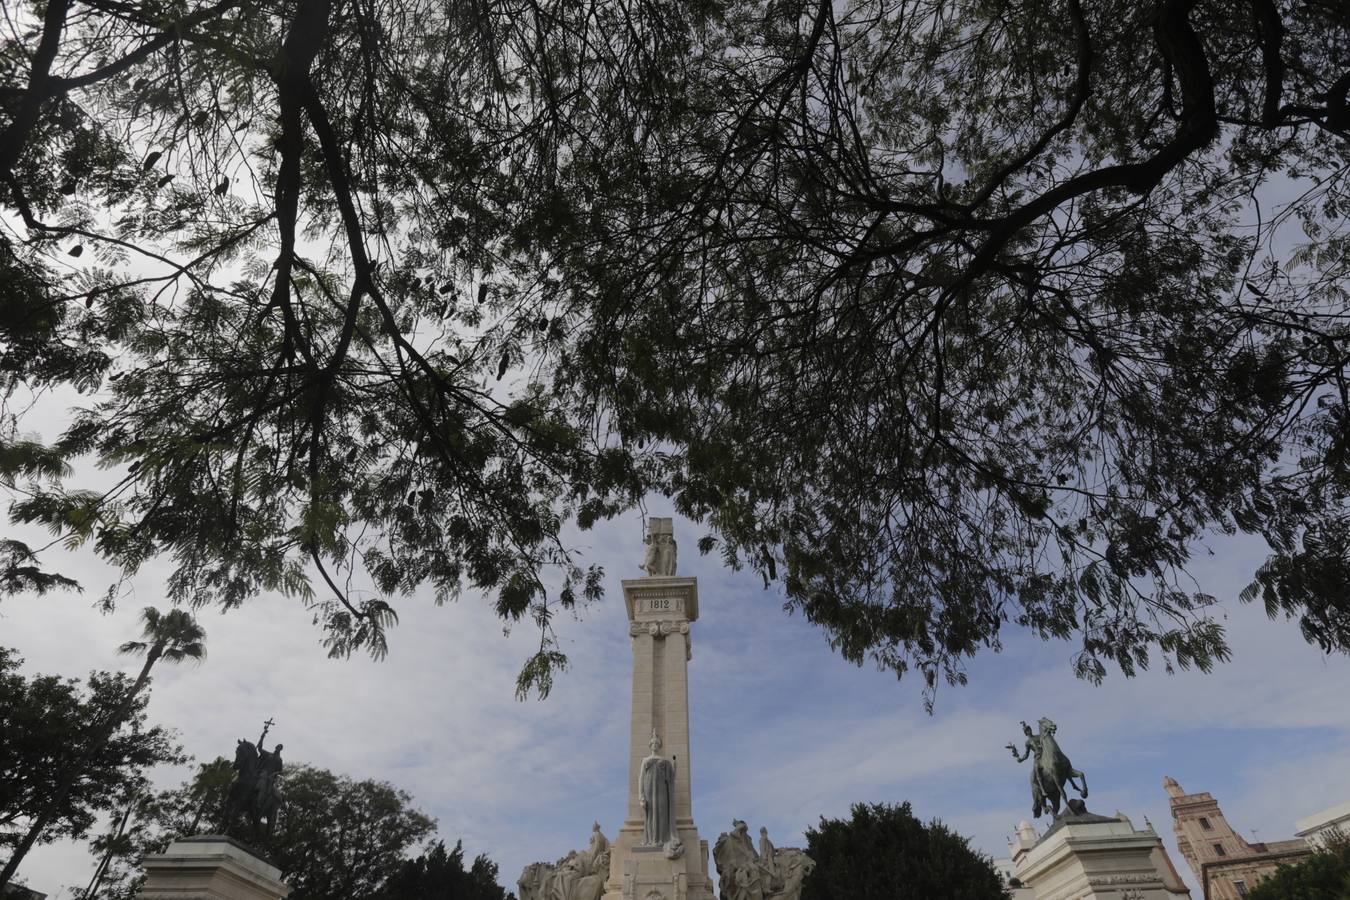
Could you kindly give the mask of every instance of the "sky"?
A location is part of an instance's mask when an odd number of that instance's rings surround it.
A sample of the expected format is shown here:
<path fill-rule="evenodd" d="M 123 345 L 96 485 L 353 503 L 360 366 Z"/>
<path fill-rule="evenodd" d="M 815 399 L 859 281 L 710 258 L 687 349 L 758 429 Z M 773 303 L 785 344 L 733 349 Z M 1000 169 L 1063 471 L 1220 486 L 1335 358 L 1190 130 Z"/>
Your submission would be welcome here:
<path fill-rule="evenodd" d="M 940 818 L 993 857 L 1007 856 L 1006 838 L 1031 811 L 1026 766 L 1015 763 L 1004 744 L 1021 743 L 1019 721 L 1048 716 L 1058 723 L 1061 746 L 1090 782 L 1089 810 L 1154 823 L 1185 878 L 1195 881 L 1175 848 L 1162 778 L 1174 775 L 1188 791 L 1214 793 L 1232 824 L 1251 840 L 1291 838 L 1295 820 L 1350 798 L 1350 657 L 1325 655 L 1302 639 L 1297 626 L 1235 601 L 1265 552 L 1257 541 L 1225 538 L 1192 568 L 1202 587 L 1220 599 L 1235 658 L 1211 673 L 1151 671 L 1129 680 L 1113 672 L 1101 687 L 1074 679 L 1071 645 L 1009 632 L 1004 652 L 972 660 L 969 686 L 940 690 L 932 715 L 924 711 L 919 681 L 848 664 L 831 651 L 821 631 L 784 611 L 779 591 L 694 550 L 700 527 L 676 518 L 681 574 L 697 577 L 701 603 L 689 665 L 694 819 L 710 845 L 735 817 L 767 830 L 777 846 L 804 846 L 803 831 L 825 817 L 846 817 L 853 802 L 909 802 L 922 819 Z M 404 599 L 386 660 L 328 660 L 310 616 L 296 601 L 265 595 L 231 612 L 202 611 L 209 655 L 204 663 L 158 669 L 149 708 L 152 720 L 178 729 L 186 749 L 202 760 L 231 752 L 236 738 L 254 739 L 269 716 L 288 763 L 303 761 L 361 778 L 383 779 L 411 793 L 417 806 L 437 819 L 441 838 L 499 862 L 502 883 L 511 890 L 524 865 L 585 847 L 593 820 L 613 839 L 624 816 L 631 656 L 620 579 L 640 576 L 642 516 L 635 512 L 572 538 L 606 573 L 606 599 L 557 624 L 571 666 L 545 701 L 515 699 L 515 675 L 538 639 L 529 626 L 505 636 L 486 599 L 472 595 L 438 608 L 427 595 Z M 115 574 L 79 551 L 66 559 L 85 592 L 0 600 L 0 644 L 18 648 L 28 671 L 82 676 L 92 668 L 136 669 L 137 659 L 116 656 L 116 645 L 137 636 L 140 607 L 161 604 L 167 566 L 150 564 L 133 581 L 115 613 L 103 616 L 92 605 Z M 59 844 L 34 850 L 19 872 L 31 887 L 56 895 L 87 881 L 94 862 L 81 845 Z M 187 773 L 165 770 L 157 775 L 162 786 L 173 786 Z M 670 514 L 653 499 L 648 514 Z"/>

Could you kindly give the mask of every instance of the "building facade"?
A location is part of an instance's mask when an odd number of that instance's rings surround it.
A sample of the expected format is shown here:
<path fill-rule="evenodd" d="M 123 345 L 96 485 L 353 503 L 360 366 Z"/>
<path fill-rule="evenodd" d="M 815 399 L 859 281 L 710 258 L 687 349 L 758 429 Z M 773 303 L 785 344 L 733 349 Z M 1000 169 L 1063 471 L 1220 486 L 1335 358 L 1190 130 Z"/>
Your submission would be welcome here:
<path fill-rule="evenodd" d="M 1168 794 L 1178 848 L 1194 873 L 1202 888 L 1204 900 L 1243 900 L 1255 885 L 1274 872 L 1279 865 L 1297 863 L 1312 851 L 1304 838 L 1273 842 L 1248 842 L 1228 823 L 1216 799 L 1208 792 L 1187 794 L 1174 778 L 1164 778 L 1164 787 Z"/>
<path fill-rule="evenodd" d="M 1346 801 L 1305 818 L 1298 820 L 1295 824 L 1297 836 L 1307 841 L 1310 846 L 1317 848 L 1323 847 L 1330 838 L 1337 836 L 1350 837 L 1350 801 Z"/>

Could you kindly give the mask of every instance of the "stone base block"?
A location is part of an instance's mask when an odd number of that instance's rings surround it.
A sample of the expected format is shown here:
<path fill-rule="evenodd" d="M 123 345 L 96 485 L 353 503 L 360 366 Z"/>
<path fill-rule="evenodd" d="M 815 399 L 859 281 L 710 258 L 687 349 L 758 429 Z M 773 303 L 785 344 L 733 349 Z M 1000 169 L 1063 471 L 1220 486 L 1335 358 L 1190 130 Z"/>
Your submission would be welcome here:
<path fill-rule="evenodd" d="M 143 861 L 147 879 L 137 897 L 147 900 L 283 900 L 292 889 L 280 880 L 281 872 L 245 845 L 227 836 L 207 835 L 176 840 L 163 854 L 147 856 Z"/>
<path fill-rule="evenodd" d="M 1059 819 L 1036 844 L 1015 858 L 1016 876 L 1023 885 L 1033 890 L 1036 900 L 1180 900 L 1191 897 L 1167 857 L 1158 836 L 1151 828 L 1137 832 L 1127 817 L 1109 818 L 1088 814 L 1076 816 L 1071 814 Z"/>
<path fill-rule="evenodd" d="M 675 859 L 668 859 L 662 848 L 639 846 L 643 830 L 641 823 L 625 823 L 612 850 L 611 874 L 601 900 L 713 900 L 714 892 L 708 877 L 707 842 L 700 839 L 696 829 L 691 821 L 677 823 L 685 853 Z"/>

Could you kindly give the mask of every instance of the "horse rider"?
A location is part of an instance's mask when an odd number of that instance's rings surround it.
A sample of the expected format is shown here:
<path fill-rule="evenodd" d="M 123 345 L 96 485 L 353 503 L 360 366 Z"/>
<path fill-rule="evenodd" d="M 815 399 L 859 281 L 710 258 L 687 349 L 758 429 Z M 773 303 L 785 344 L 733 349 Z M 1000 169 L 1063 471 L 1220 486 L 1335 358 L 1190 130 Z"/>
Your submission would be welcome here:
<path fill-rule="evenodd" d="M 1025 737 L 1025 749 L 1020 755 L 1015 746 L 1010 743 L 1006 746 L 1013 754 L 1016 761 L 1020 763 L 1031 757 L 1033 761 L 1030 774 L 1030 779 L 1033 796 L 1033 815 L 1039 817 L 1046 803 L 1047 793 L 1044 788 L 1041 764 L 1043 753 L 1043 744 L 1039 735 L 1033 733 L 1028 724 L 1023 720 L 1021 724 Z"/>
<path fill-rule="evenodd" d="M 259 754 L 255 778 L 256 803 L 255 810 L 266 810 L 269 804 L 276 795 L 276 781 L 284 766 L 281 754 L 284 745 L 279 742 L 271 752 L 264 750 L 260 741 L 258 746 Z"/>

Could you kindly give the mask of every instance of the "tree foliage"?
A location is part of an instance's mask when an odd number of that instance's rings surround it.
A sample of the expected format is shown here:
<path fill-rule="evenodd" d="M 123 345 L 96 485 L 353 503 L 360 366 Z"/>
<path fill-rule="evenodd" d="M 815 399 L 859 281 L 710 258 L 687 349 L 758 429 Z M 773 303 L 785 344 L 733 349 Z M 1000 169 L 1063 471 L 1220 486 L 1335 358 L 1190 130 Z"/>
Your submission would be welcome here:
<path fill-rule="evenodd" d="M 721 30 L 727 49 L 688 65 L 692 101 L 663 107 L 669 119 L 652 139 L 663 153 L 600 146 L 571 189 L 607 170 L 626 194 L 569 237 L 565 279 L 578 303 L 594 295 L 568 383 L 582 403 L 601 395 L 611 409 L 641 411 L 622 421 L 626 438 L 680 446 L 666 476 L 680 512 L 712 523 L 726 557 L 782 579 L 788 605 L 824 627 L 845 658 L 962 681 L 961 658 L 997 644 L 1005 622 L 1081 643 L 1077 672 L 1097 680 L 1113 662 L 1128 675 L 1153 659 L 1205 668 L 1228 653 L 1211 598 L 1184 574 L 1191 555 L 1214 532 L 1260 534 L 1274 551 L 1247 597 L 1294 616 L 1325 649 L 1350 647 L 1350 620 L 1341 590 L 1347 564 L 1347 297 L 1344 286 L 1347 50 L 1350 22 L 1343 4 L 1250 2 L 1053 2 L 782 4 L 740 7 Z M 650 184 L 669 185 L 675 203 L 651 204 Z"/>
<path fill-rule="evenodd" d="M 367 779 L 359 781 L 316 768 L 302 767 L 286 774 L 283 787 L 287 808 L 273 838 L 267 845 L 297 897 L 323 900 L 372 895 L 398 867 L 407 852 L 434 833 L 435 821 L 412 807 L 412 796 L 386 783 Z"/>
<path fill-rule="evenodd" d="M 199 661 L 205 657 L 204 632 L 189 612 L 177 608 L 163 614 L 151 606 L 142 611 L 143 634 L 145 641 L 124 643 L 119 649 L 121 653 L 144 654 L 145 660 L 137 677 L 109 708 L 101 710 L 64 765 L 54 772 L 53 785 L 42 806 L 31 816 L 26 833 L 14 842 L 10 857 L 0 869 L 0 888 L 7 884 L 30 849 L 58 823 L 69 798 L 78 792 L 89 768 L 127 721 L 132 720 L 145 703 L 143 691 L 149 682 L 152 669 L 160 660 L 175 663 L 188 659 Z"/>
<path fill-rule="evenodd" d="M 11 85 L 0 104 L 0 181 L 17 230 L 1 240 L 0 372 L 16 390 L 75 385 L 93 395 L 59 439 L 12 454 L 13 513 L 132 569 L 155 554 L 174 558 L 173 598 L 230 607 L 263 589 L 298 595 L 313 607 L 332 653 L 383 652 L 395 596 L 428 584 L 444 599 L 467 587 L 491 593 L 504 621 L 533 620 L 542 636 L 520 688 L 543 688 L 562 660 L 548 626 L 556 610 L 599 595 L 600 576 L 563 542 L 563 527 L 617 514 L 656 490 L 710 531 L 700 545 L 781 584 L 787 605 L 823 627 L 844 658 L 922 674 L 929 692 L 1011 625 L 1081 644 L 1076 670 L 1088 679 L 1162 662 L 1207 668 L 1228 653 L 1209 595 L 1186 575 L 1191 556 L 1216 533 L 1258 534 L 1272 550 L 1244 598 L 1294 618 L 1327 651 L 1350 647 L 1343 587 L 1350 572 L 1346 180 L 1350 159 L 1350 12 L 1333 0 L 919 0 L 654 2 L 299 0 L 50 3 L 30 7 L 0 48 Z M 110 490 L 76 490 L 62 468 L 88 455 L 117 471 Z"/>
<path fill-rule="evenodd" d="M 78 895 L 87 900 L 134 900 L 144 879 L 139 861 L 147 854 L 162 852 L 175 837 L 215 831 L 227 790 L 234 776 L 231 762 L 222 757 L 199 766 L 193 776 L 176 788 L 157 792 L 145 791 L 132 799 L 124 821 L 117 819 L 109 830 L 89 841 L 90 851 L 99 861 L 100 876 Z"/>
<path fill-rule="evenodd" d="M 465 869 L 462 841 L 457 841 L 453 850 L 447 851 L 443 841 L 439 841 L 424 853 L 413 859 L 405 860 L 389 878 L 375 896 L 375 900 L 507 900 L 508 892 L 498 884 L 498 866 L 483 853 L 475 857 L 469 867 Z"/>
<path fill-rule="evenodd" d="M 968 841 L 936 820 L 925 825 L 914 816 L 909 804 L 854 804 L 849 821 L 822 818 L 818 827 L 807 830 L 807 853 L 817 864 L 803 884 L 802 900 L 905 900 L 940 896 L 954 900 L 1006 900 L 1008 895 L 989 858 L 970 848 Z"/>
<path fill-rule="evenodd" d="M 86 683 L 50 675 L 26 676 L 20 672 L 22 661 L 12 649 L 0 648 L 0 764 L 0 855 L 8 860 L 16 844 L 28 832 L 30 823 L 52 802 L 69 770 L 87 753 L 72 791 L 60 800 L 50 825 L 41 834 L 39 842 L 83 838 L 100 818 L 148 787 L 147 772 L 156 766 L 180 764 L 186 760 L 171 731 L 146 724 L 146 696 L 137 699 L 110 738 L 91 749 L 90 744 L 106 717 L 127 696 L 132 680 L 120 674 L 92 671 Z"/>
<path fill-rule="evenodd" d="M 1350 895 L 1350 838 L 1338 834 L 1309 857 L 1294 865 L 1282 865 L 1275 872 L 1250 889 L 1249 900 L 1337 900 Z"/>
<path fill-rule="evenodd" d="M 289 767 L 280 777 L 285 804 L 274 833 L 255 845 L 282 873 L 296 900 L 337 900 L 354 897 L 376 897 L 389 880 L 409 873 L 407 854 L 434 833 L 435 822 L 412 806 L 412 796 L 382 781 L 355 779 L 303 764 Z M 175 789 L 148 796 L 141 802 L 129 827 L 122 834 L 108 833 L 91 842 L 91 852 L 100 858 L 111 851 L 112 860 L 98 896 L 109 900 L 130 900 L 135 897 L 143 877 L 138 862 L 147 853 L 161 852 L 176 838 L 217 828 L 233 773 L 229 761 L 220 758 L 201 767 L 194 777 Z M 465 884 L 478 884 L 489 872 L 495 879 L 495 866 L 480 856 Z"/>

